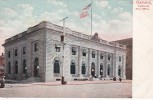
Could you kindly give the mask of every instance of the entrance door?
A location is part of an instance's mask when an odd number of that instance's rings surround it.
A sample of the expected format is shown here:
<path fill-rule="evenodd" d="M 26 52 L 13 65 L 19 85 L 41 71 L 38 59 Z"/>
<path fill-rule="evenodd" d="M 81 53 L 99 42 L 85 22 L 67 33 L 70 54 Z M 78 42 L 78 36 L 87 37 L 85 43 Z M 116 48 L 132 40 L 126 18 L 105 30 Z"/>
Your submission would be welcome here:
<path fill-rule="evenodd" d="M 35 77 L 38 76 L 38 72 L 39 68 L 38 70 L 39 64 L 39 59 L 37 58 L 35 58 L 34 63 L 34 75 Z"/>
<path fill-rule="evenodd" d="M 95 63 L 92 62 L 91 67 L 91 73 L 92 77 L 95 77 Z"/>
<path fill-rule="evenodd" d="M 100 67 L 100 76 L 103 77 L 103 64 L 101 62 Z"/>

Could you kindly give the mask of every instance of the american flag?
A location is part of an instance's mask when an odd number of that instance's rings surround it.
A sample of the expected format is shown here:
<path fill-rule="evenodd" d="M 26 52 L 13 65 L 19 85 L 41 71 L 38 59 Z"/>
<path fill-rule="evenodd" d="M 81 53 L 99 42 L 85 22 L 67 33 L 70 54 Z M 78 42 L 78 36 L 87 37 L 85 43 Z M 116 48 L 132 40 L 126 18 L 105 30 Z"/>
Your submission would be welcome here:
<path fill-rule="evenodd" d="M 88 5 L 81 10 L 88 10 L 90 8 L 91 4 Z"/>
<path fill-rule="evenodd" d="M 88 10 L 91 6 L 91 4 L 88 5 L 82 9 L 82 11 L 80 15 L 80 19 L 85 17 L 89 16 Z"/>

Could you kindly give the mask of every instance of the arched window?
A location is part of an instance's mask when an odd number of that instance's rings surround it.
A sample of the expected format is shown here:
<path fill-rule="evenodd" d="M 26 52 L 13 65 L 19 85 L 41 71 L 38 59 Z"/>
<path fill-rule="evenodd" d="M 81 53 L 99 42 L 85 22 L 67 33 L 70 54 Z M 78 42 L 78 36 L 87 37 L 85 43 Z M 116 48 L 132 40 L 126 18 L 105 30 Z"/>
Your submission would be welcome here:
<path fill-rule="evenodd" d="M 108 77 L 110 74 L 110 65 L 108 63 L 107 72 Z"/>
<path fill-rule="evenodd" d="M 82 51 L 82 56 L 86 57 L 86 54 L 87 52 L 84 48 Z"/>
<path fill-rule="evenodd" d="M 86 74 L 86 67 L 85 63 L 82 63 L 82 74 Z"/>
<path fill-rule="evenodd" d="M 34 52 L 37 52 L 38 50 L 38 43 L 36 43 L 38 42 L 34 43 Z"/>
<path fill-rule="evenodd" d="M 70 73 L 73 74 L 75 74 L 75 66 L 76 68 L 75 63 L 74 61 L 71 61 L 70 69 Z"/>
<path fill-rule="evenodd" d="M 55 60 L 54 63 L 54 73 L 58 73 L 59 75 L 60 71 L 60 67 L 59 60 Z"/>
<path fill-rule="evenodd" d="M 38 76 L 39 64 L 39 59 L 36 57 L 34 61 L 34 76 Z"/>
<path fill-rule="evenodd" d="M 24 58 L 23 63 L 23 73 L 26 73 L 26 60 Z"/>
<path fill-rule="evenodd" d="M 95 58 L 95 51 L 92 51 L 92 58 Z"/>
<path fill-rule="evenodd" d="M 121 68 L 119 64 L 118 71 L 118 76 L 121 76 Z"/>
<path fill-rule="evenodd" d="M 11 74 L 11 64 L 12 63 L 8 62 L 8 74 Z"/>
<path fill-rule="evenodd" d="M 103 75 L 103 64 L 101 62 L 100 67 L 100 75 Z"/>
<path fill-rule="evenodd" d="M 18 74 L 18 61 L 15 61 L 15 74 Z"/>

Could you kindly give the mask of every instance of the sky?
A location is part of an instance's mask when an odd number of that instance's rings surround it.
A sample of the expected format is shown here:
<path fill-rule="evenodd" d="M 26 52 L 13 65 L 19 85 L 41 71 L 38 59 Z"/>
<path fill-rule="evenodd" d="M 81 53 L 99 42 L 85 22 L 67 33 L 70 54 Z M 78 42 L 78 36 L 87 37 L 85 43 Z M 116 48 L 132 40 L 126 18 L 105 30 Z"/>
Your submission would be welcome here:
<path fill-rule="evenodd" d="M 41 22 L 42 21 L 48 21 L 54 24 L 61 25 L 61 27 L 63 23 L 59 21 L 65 17 L 69 17 L 66 20 L 65 26 L 73 30 L 89 35 L 91 34 L 90 29 L 91 31 L 91 17 L 90 8 L 88 12 L 90 14 L 87 17 L 80 19 L 80 15 L 82 11 L 83 8 L 91 3 L 91 0 L 4 0 L 0 0 L 0 54 L 5 51 L 4 50 L 4 49 L 1 45 L 4 43 L 5 39 L 10 38 L 10 37 L 27 30 L 28 27 L 31 27 Z M 126 38 L 130 38 L 132 37 L 133 27 L 133 6 L 131 2 L 131 0 L 92 0 L 93 1 L 92 6 L 92 25 L 93 29 L 92 34 L 97 33 L 99 34 L 99 37 L 105 40 L 112 41 Z"/>

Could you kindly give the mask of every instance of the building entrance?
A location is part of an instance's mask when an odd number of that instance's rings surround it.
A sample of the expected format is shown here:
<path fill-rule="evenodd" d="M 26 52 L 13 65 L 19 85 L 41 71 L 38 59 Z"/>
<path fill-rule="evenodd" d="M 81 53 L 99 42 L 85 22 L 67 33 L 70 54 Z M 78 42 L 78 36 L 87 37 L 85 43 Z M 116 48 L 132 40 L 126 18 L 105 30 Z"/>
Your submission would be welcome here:
<path fill-rule="evenodd" d="M 95 63 L 92 63 L 91 66 L 91 73 L 92 77 L 95 77 Z"/>
<path fill-rule="evenodd" d="M 37 58 L 35 58 L 34 63 L 34 77 L 38 76 L 39 64 L 39 59 Z"/>

